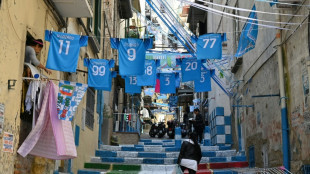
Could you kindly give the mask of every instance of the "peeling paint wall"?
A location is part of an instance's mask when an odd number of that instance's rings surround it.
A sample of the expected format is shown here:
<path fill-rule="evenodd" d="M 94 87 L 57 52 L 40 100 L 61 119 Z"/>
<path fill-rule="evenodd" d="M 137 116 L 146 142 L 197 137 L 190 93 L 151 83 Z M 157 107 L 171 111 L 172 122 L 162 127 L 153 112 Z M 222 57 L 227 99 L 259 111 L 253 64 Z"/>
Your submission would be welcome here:
<path fill-rule="evenodd" d="M 276 30 L 263 27 L 259 27 L 256 45 L 254 49 L 243 55 L 243 62 L 236 73 L 233 74 L 228 71 L 232 76 L 232 81 L 242 80 L 241 82 L 233 84 L 234 97 L 230 98 L 231 104 L 237 104 L 237 100 L 241 101 L 240 105 L 254 105 L 254 107 L 243 107 L 238 109 L 240 118 L 238 119 L 237 108 L 232 109 L 233 113 L 232 117 L 233 123 L 232 127 L 234 143 L 234 147 L 238 150 L 238 126 L 240 122 L 242 138 L 244 141 L 244 149 L 248 154 L 248 148 L 254 144 L 255 150 L 255 159 L 256 167 L 273 167 L 282 165 L 282 130 L 281 109 L 278 96 L 253 98 L 252 96 L 263 95 L 274 95 L 279 94 L 279 88 L 278 65 L 275 38 Z M 290 133 L 291 168 L 293 173 L 297 172 L 303 164 L 310 164 L 310 130 L 309 79 L 310 69 L 306 65 L 310 63 L 308 39 L 308 21 L 307 16 L 309 11 L 305 8 L 297 8 L 279 11 L 279 13 L 294 13 L 305 16 L 301 17 L 285 17 L 281 16 L 281 21 L 299 23 L 306 19 L 304 25 L 300 25 L 296 31 L 282 31 L 282 41 L 284 41 L 282 46 L 284 65 L 285 84 L 287 100 L 288 117 Z M 208 32 L 227 32 L 227 48 L 223 48 L 223 54 L 234 55 L 239 40 L 239 36 L 244 25 L 244 22 L 236 21 L 220 16 L 208 13 Z M 240 8 L 251 9 L 254 3 L 258 11 L 275 12 L 274 7 L 270 7 L 269 3 L 258 2 L 254 1 L 239 1 L 235 0 L 227 1 L 214 0 L 213 2 L 219 4 L 226 4 Z M 270 15 L 257 13 L 258 19 L 265 20 L 276 21 L 276 15 Z M 224 11 L 248 17 L 249 12 L 235 11 L 227 9 Z M 233 66 L 237 58 L 230 59 L 230 66 Z M 289 29 L 295 30 L 294 26 L 288 26 Z M 308 0 L 303 5 L 309 5 Z M 268 25 L 275 25 L 271 23 Z"/>

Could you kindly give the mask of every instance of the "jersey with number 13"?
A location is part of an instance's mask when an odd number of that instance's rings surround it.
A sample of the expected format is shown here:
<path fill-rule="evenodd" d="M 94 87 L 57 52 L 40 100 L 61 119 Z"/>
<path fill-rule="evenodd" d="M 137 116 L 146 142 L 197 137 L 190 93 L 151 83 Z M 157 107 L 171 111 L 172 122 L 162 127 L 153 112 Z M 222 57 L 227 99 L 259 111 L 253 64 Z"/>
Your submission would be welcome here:
<path fill-rule="evenodd" d="M 111 43 L 111 47 L 119 50 L 119 73 L 121 76 L 136 75 L 144 75 L 145 55 L 146 50 L 152 48 L 153 40 L 151 39 L 144 39 L 144 41 L 140 39 L 129 38 L 121 39 L 116 38 L 112 38 L 110 39 Z"/>
<path fill-rule="evenodd" d="M 50 44 L 47 62 L 46 64 L 46 68 L 60 71 L 69 72 L 76 72 L 76 71 L 80 49 L 80 47 L 82 47 L 87 46 L 88 38 L 88 36 L 83 36 L 72 34 L 57 32 L 46 30 L 45 33 L 45 40 L 50 42 Z"/>

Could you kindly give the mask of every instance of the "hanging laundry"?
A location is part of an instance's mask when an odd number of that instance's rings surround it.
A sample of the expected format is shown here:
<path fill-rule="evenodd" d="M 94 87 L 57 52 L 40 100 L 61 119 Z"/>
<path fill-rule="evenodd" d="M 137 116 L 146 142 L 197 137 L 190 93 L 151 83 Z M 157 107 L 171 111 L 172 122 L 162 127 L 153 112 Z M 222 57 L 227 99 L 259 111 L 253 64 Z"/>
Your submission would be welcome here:
<path fill-rule="evenodd" d="M 197 55 L 197 59 L 222 59 L 222 42 L 227 40 L 226 37 L 226 33 L 222 34 L 205 34 L 198 37 L 200 38 L 194 37 L 196 36 L 192 37 L 192 41 L 196 43 L 196 44 L 197 52 L 196 50 Z"/>
<path fill-rule="evenodd" d="M 119 51 L 119 73 L 121 76 L 132 75 L 143 75 L 144 73 L 145 57 L 145 51 L 153 47 L 153 40 L 151 39 L 143 39 L 145 40 L 139 39 L 130 38 L 122 39 L 116 38 L 112 38 L 110 39 L 111 43 L 111 47 L 114 49 L 118 49 Z"/>
<path fill-rule="evenodd" d="M 112 77 L 112 73 L 109 69 L 114 67 L 114 60 L 98 59 L 91 59 L 85 58 L 84 61 L 84 66 L 88 67 L 88 86 L 93 87 L 96 89 L 100 89 L 102 90 L 107 89 L 111 89 Z"/>
<path fill-rule="evenodd" d="M 56 103 L 57 87 L 51 82 L 49 82 L 46 87 L 44 91 L 44 97 L 39 117 L 37 123 L 21 146 L 17 151 L 20 155 L 24 157 L 29 154 L 33 155 L 47 158 L 57 160 L 69 159 L 77 157 L 76 147 L 75 147 L 72 129 L 70 121 L 59 120 L 57 117 L 57 108 Z"/>
<path fill-rule="evenodd" d="M 72 34 L 67 33 L 57 32 L 46 30 L 45 33 L 45 40 L 50 42 L 50 44 L 46 66 L 46 68 L 60 71 L 69 72 L 76 72 L 76 71 L 78 60 L 80 49 L 80 47 L 84 47 L 87 46 L 88 38 L 88 36 L 83 36 Z"/>
<path fill-rule="evenodd" d="M 125 78 L 125 93 L 133 94 L 138 93 L 140 94 L 141 92 L 141 86 L 138 86 L 137 83 L 137 77 L 135 76 L 127 76 L 123 77 Z"/>
<path fill-rule="evenodd" d="M 156 82 L 156 61 L 154 60 L 145 60 L 145 70 L 143 75 L 139 75 L 137 76 L 137 80 L 138 86 L 155 86 Z"/>
<path fill-rule="evenodd" d="M 201 70 L 201 74 L 200 79 L 194 81 L 194 86 L 195 86 L 194 88 L 195 92 L 205 92 L 213 90 L 211 88 L 211 75 L 210 70 L 207 70 L 203 68 Z"/>
<path fill-rule="evenodd" d="M 38 91 L 40 84 L 40 82 L 38 81 L 31 81 L 29 84 L 29 86 L 27 92 L 25 101 L 26 111 L 30 111 L 33 106 L 33 102 L 35 102 L 36 96 L 36 92 Z"/>
<path fill-rule="evenodd" d="M 176 86 L 175 82 L 176 76 L 178 74 L 174 73 L 160 73 L 160 93 L 163 94 L 167 94 L 169 93 L 174 94 L 176 91 Z"/>
<path fill-rule="evenodd" d="M 64 81 L 60 81 L 59 84 L 59 88 L 58 99 L 57 104 L 58 118 L 62 120 L 67 120 L 72 121 L 74 115 L 78 106 L 84 95 L 86 91 L 88 86 L 85 84 L 78 83 L 74 82 Z"/>
<path fill-rule="evenodd" d="M 197 60 L 197 58 L 186 58 L 182 60 L 181 68 L 182 76 L 182 82 L 184 82 L 196 80 L 200 79 L 201 65 L 201 60 Z"/>

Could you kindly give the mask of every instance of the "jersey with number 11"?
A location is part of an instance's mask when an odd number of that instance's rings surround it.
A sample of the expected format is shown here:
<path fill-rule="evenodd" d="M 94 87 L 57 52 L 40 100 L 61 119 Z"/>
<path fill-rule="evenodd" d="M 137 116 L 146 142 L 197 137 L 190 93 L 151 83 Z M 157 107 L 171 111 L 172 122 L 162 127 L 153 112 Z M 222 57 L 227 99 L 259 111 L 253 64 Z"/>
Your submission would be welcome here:
<path fill-rule="evenodd" d="M 151 39 L 144 39 L 144 41 L 140 39 L 130 38 L 120 39 L 116 38 L 112 38 L 110 39 L 111 43 L 111 47 L 114 49 L 118 49 L 119 51 L 119 73 L 121 76 L 136 75 L 144 75 L 145 55 L 146 50 L 151 48 L 153 43 Z"/>
<path fill-rule="evenodd" d="M 50 69 L 67 72 L 76 72 L 76 71 L 80 49 L 80 47 L 82 47 L 87 46 L 88 38 L 88 36 L 83 36 L 72 34 L 57 32 L 46 30 L 45 33 L 45 40 L 50 42 L 48 57 L 46 65 L 47 68 Z"/>

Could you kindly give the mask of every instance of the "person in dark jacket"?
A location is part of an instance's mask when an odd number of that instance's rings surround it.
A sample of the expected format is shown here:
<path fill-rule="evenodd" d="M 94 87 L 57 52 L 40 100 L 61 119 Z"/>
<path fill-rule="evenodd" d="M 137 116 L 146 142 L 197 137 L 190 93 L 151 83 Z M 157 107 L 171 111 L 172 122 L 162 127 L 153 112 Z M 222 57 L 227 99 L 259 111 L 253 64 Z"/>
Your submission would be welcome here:
<path fill-rule="evenodd" d="M 188 169 L 189 173 L 190 174 L 196 174 L 196 173 L 198 166 L 199 163 L 202 157 L 201 149 L 200 146 L 197 141 L 197 136 L 195 132 L 192 133 L 191 134 L 190 132 L 189 137 L 191 139 L 183 141 L 179 155 L 177 163 L 179 164 L 183 172 L 186 170 L 184 169 Z"/>
<path fill-rule="evenodd" d="M 196 116 L 194 125 L 195 131 L 197 134 L 198 142 L 201 143 L 202 143 L 203 137 L 204 126 L 202 114 L 201 116 L 199 109 L 197 107 L 195 110 L 194 108 L 194 113 Z"/>

